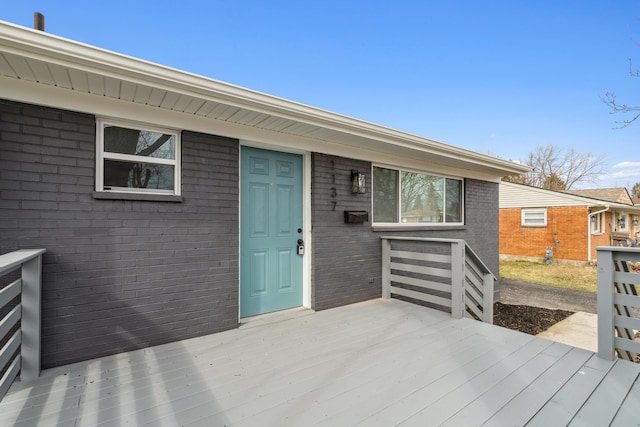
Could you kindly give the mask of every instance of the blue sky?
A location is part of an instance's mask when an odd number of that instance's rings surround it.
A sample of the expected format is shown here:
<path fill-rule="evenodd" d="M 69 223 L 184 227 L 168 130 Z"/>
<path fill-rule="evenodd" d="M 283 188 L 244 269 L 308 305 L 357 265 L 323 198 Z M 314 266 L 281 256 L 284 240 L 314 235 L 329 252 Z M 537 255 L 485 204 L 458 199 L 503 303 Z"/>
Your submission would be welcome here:
<path fill-rule="evenodd" d="M 57 35 L 416 134 L 505 159 L 522 160 L 538 145 L 552 144 L 605 158 L 607 175 L 593 187 L 630 186 L 640 181 L 640 122 L 624 129 L 615 129 L 617 119 L 599 99 L 608 91 L 614 91 L 622 102 L 640 106 L 640 78 L 629 77 L 629 58 L 636 69 L 640 67 L 640 1 L 428 1 L 324 0 L 320 2 L 274 0 L 267 2 L 233 1 L 198 1 L 164 2 L 140 0 L 120 1 L 5 0 L 0 10 L 0 20 L 32 27 L 34 10 L 46 15 L 46 31 Z"/>

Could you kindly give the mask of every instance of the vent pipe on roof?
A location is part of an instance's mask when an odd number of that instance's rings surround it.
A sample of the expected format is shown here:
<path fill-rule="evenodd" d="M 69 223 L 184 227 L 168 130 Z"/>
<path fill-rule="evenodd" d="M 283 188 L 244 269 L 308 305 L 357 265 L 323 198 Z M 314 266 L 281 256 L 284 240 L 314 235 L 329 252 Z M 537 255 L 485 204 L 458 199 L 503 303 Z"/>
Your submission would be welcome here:
<path fill-rule="evenodd" d="M 44 15 L 38 12 L 34 12 L 34 29 L 41 31 L 45 31 L 45 19 Z"/>

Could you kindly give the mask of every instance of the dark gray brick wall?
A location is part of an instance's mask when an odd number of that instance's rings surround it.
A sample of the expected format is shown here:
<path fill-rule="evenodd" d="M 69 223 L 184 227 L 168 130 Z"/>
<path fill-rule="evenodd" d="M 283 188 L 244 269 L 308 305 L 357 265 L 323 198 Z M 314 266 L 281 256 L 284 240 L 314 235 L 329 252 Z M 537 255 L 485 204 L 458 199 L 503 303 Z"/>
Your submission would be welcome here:
<path fill-rule="evenodd" d="M 238 324 L 238 160 L 239 145 L 237 140 L 187 132 L 182 133 L 182 203 L 93 199 L 95 159 L 95 118 L 89 115 L 0 100 L 0 253 L 26 248 L 44 247 L 48 251 L 43 260 L 42 343 L 43 367 L 49 367 L 233 328 Z"/>
<path fill-rule="evenodd" d="M 370 163 L 322 154 L 314 153 L 312 157 L 312 221 L 313 225 L 312 232 L 313 251 L 312 270 L 313 307 L 317 310 L 325 309 L 379 297 L 381 293 L 380 271 L 381 247 L 378 236 L 371 231 L 371 222 Z M 350 178 L 352 168 L 366 174 L 367 194 L 351 194 Z M 345 224 L 343 210 L 365 210 L 369 212 L 370 222 L 356 224 Z"/>
<path fill-rule="evenodd" d="M 465 182 L 465 223 L 466 227 L 463 237 L 471 247 L 479 256 L 497 278 L 499 274 L 499 184 L 490 182 L 468 179 Z"/>
<path fill-rule="evenodd" d="M 380 235 L 397 235 L 425 237 L 464 238 L 497 277 L 498 271 L 498 184 L 470 179 L 465 180 L 465 226 L 442 227 L 420 230 L 397 230 L 373 231 L 371 224 L 371 163 L 315 153 L 313 157 L 313 184 L 312 205 L 313 227 L 313 259 L 312 263 L 313 289 L 313 305 L 316 310 L 320 310 L 379 297 L 381 293 L 381 248 Z M 353 195 L 350 191 L 350 169 L 356 169 L 367 174 L 367 194 Z M 370 217 L 370 222 L 362 224 L 344 224 L 343 210 L 368 210 Z M 337 207 L 333 211 L 333 201 Z"/>

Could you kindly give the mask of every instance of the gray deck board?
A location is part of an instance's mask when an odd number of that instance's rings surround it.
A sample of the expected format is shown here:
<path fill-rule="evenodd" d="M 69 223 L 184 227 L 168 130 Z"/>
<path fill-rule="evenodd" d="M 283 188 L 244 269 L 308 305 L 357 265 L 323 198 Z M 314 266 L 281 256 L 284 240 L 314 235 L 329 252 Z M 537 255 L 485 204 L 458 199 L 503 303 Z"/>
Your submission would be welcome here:
<path fill-rule="evenodd" d="M 434 425 L 439 425 L 445 422 L 450 417 L 466 408 L 475 400 L 481 398 L 484 393 L 501 383 L 504 379 L 525 365 L 531 366 L 539 355 L 553 343 L 536 340 L 532 340 L 527 345 L 520 347 L 505 357 L 501 357 L 497 354 L 493 354 L 493 364 L 485 370 L 473 376 L 467 376 L 466 380 L 458 384 L 456 388 L 433 402 L 421 402 L 425 407 L 415 414 L 406 411 L 404 415 L 410 414 L 412 415 L 399 425 L 414 426 L 421 426 L 427 418 Z M 415 406 L 420 405 L 417 401 Z M 536 366 L 535 370 L 540 369 Z"/>
<path fill-rule="evenodd" d="M 396 300 L 376 300 L 316 313 L 308 311 L 277 315 L 242 326 L 235 330 L 48 370 L 36 381 L 14 384 L 0 404 L 0 425 L 146 426 L 205 426 L 218 425 L 241 426 L 460 425 L 584 425 L 597 421 L 621 426 L 637 424 L 637 409 L 640 404 L 640 367 L 625 361 L 609 362 L 597 358 L 593 353 L 468 319 L 455 320 L 446 314 Z"/>
<path fill-rule="evenodd" d="M 640 425 L 640 375 L 636 377 L 634 384 L 630 390 L 627 397 L 615 417 L 611 425 L 615 427 L 623 427 L 627 426 Z"/>
<path fill-rule="evenodd" d="M 580 369 L 593 353 L 579 348 L 571 348 L 559 361 L 551 366 L 541 375 L 529 384 L 519 393 L 515 394 L 512 399 L 494 413 L 483 425 L 495 427 L 507 425 L 523 425 L 530 420 L 545 404 L 549 403 L 549 397 L 554 395 Z"/>
<path fill-rule="evenodd" d="M 569 425 L 581 426 L 590 425 L 609 425 L 613 419 L 626 398 L 637 377 L 637 369 L 634 371 L 629 369 L 629 363 L 616 363 L 598 385 L 589 398 L 578 412 Z M 638 415 L 637 422 L 640 422 L 640 413 Z M 634 368 L 638 368 L 636 365 L 630 365 Z"/>
<path fill-rule="evenodd" d="M 488 384 L 487 390 L 472 401 L 465 407 L 443 422 L 443 426 L 457 426 L 484 423 L 516 396 L 520 395 L 528 386 L 536 381 L 570 351 L 570 347 L 560 344 L 554 343 L 542 352 L 532 357 L 529 361 L 510 373 L 503 379 L 492 384 Z M 536 403 L 530 402 L 531 406 Z"/>
<path fill-rule="evenodd" d="M 588 361 L 561 387 L 539 411 L 527 425 L 534 427 L 538 426 L 543 427 L 547 427 L 551 425 L 568 425 L 576 414 L 587 400 L 593 391 L 607 374 L 608 370 L 597 369 L 588 365 Z M 597 356 L 593 355 L 590 360 Z M 611 362 L 607 363 L 611 366 Z"/>

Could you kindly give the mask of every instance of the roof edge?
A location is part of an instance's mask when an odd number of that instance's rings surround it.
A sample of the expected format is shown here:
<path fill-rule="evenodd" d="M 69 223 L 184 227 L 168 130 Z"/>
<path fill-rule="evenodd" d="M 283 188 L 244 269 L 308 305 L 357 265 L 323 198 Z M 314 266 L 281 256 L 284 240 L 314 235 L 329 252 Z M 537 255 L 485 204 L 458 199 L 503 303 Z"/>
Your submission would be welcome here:
<path fill-rule="evenodd" d="M 236 106 L 279 115 L 296 120 L 361 136 L 380 140 L 389 143 L 464 161 L 473 164 L 489 166 L 509 174 L 518 174 L 530 171 L 528 167 L 515 162 L 480 153 L 381 125 L 293 101 L 159 64 L 108 50 L 48 33 L 6 22 L 0 20 L 0 36 L 5 46 L 29 53 L 34 59 L 47 60 L 63 65 L 71 65 L 89 72 L 104 73 L 137 80 L 143 83 L 155 85 L 159 84 L 183 92 L 201 96 L 211 96 L 228 102 Z"/>
<path fill-rule="evenodd" d="M 584 202 L 586 204 L 601 206 L 608 206 L 623 209 L 627 209 L 638 210 L 640 213 L 640 206 L 633 205 L 629 205 L 621 203 L 587 197 L 560 191 L 546 189 L 523 184 L 501 181 L 500 185 L 522 188 L 541 193 L 552 193 L 572 200 Z"/>

